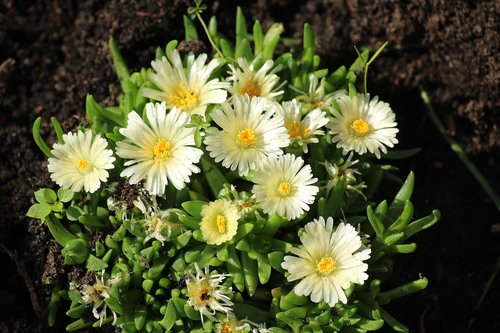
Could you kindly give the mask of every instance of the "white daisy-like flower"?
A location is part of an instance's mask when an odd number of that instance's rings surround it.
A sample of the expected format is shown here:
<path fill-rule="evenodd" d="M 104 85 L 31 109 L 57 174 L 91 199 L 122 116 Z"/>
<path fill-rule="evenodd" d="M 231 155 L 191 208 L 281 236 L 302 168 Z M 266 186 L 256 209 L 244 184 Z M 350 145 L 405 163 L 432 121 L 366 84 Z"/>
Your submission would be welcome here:
<path fill-rule="evenodd" d="M 134 111 L 128 114 L 128 127 L 120 129 L 120 133 L 133 143 L 117 142 L 116 155 L 128 160 L 124 164 L 127 168 L 121 172 L 121 177 L 129 177 L 129 184 L 136 184 L 142 180 L 146 179 L 145 189 L 153 195 L 162 196 L 169 181 L 180 191 L 190 180 L 191 174 L 201 171 L 196 165 L 203 154 L 202 150 L 194 147 L 194 128 L 186 128 L 185 126 L 189 121 L 189 116 L 175 107 L 166 113 L 165 103 L 147 103 L 146 108 L 146 115 L 149 125 Z"/>
<path fill-rule="evenodd" d="M 327 217 L 326 224 L 323 217 L 313 221 L 306 224 L 300 239 L 303 246 L 289 250 L 296 256 L 285 256 L 281 266 L 291 274 L 286 279 L 291 282 L 301 280 L 294 288 L 294 292 L 298 295 L 310 296 L 311 300 L 316 303 L 323 301 L 332 307 L 340 301 L 346 305 L 347 299 L 344 291 L 350 287 L 351 283 L 362 284 L 369 278 L 366 272 L 368 265 L 364 261 L 370 258 L 371 250 L 363 247 L 361 239 L 354 227 L 349 224 L 340 223 L 334 231 L 332 217 Z"/>
<path fill-rule="evenodd" d="M 323 164 L 329 176 L 326 187 L 327 189 L 327 193 L 336 186 L 340 178 L 341 178 L 343 175 L 347 190 L 354 191 L 358 193 L 363 196 L 362 189 L 367 187 L 364 182 L 358 183 L 356 178 L 360 173 L 357 169 L 352 167 L 360 161 L 358 160 L 352 161 L 353 153 L 351 152 L 347 158 L 343 163 L 337 165 L 337 164 L 326 161 Z"/>
<path fill-rule="evenodd" d="M 155 239 L 159 241 L 163 244 L 171 239 L 173 230 L 180 228 L 180 225 L 172 221 L 174 214 L 171 210 L 159 210 L 155 195 L 151 197 L 152 205 L 149 205 L 142 200 L 139 199 L 134 201 L 134 206 L 139 209 L 144 216 L 143 225 L 146 235 L 144 242 L 145 243 L 151 239 Z"/>
<path fill-rule="evenodd" d="M 223 166 L 232 170 L 238 169 L 239 176 L 246 176 L 249 171 L 258 169 L 267 156 L 278 156 L 284 152 L 280 149 L 289 145 L 289 136 L 284 126 L 283 118 L 275 113 L 275 108 L 267 108 L 267 103 L 265 99 L 257 97 L 250 99 L 247 95 L 231 99 L 233 104 L 223 103 L 221 109 L 215 109 L 211 115 L 216 124 L 223 129 L 212 127 L 207 130 L 207 135 L 204 141 L 211 156 L 217 162 L 222 161 Z"/>
<path fill-rule="evenodd" d="M 353 150 L 359 154 L 365 154 L 367 151 L 374 154 L 377 158 L 381 158 L 381 151 L 387 154 L 387 147 L 391 148 L 398 143 L 396 136 L 398 130 L 394 112 L 390 108 L 389 104 L 378 100 L 378 97 L 374 97 L 371 101 L 369 95 L 359 94 L 356 96 L 343 96 L 337 101 L 341 112 L 332 111 L 333 117 L 327 125 L 331 130 L 330 132 L 333 136 L 332 141 L 337 143 L 337 146 L 343 149 L 344 155 Z"/>
<path fill-rule="evenodd" d="M 233 304 L 229 296 L 232 292 L 231 288 L 227 289 L 222 283 L 229 274 L 209 274 L 209 267 L 206 267 L 204 273 L 199 267 L 197 263 L 195 263 L 196 274 L 190 274 L 186 281 L 188 299 L 187 303 L 195 309 L 200 312 L 202 321 L 204 316 L 205 316 L 211 320 L 215 320 L 215 312 L 231 313 Z"/>
<path fill-rule="evenodd" d="M 85 285 L 81 287 L 82 300 L 84 304 L 93 304 L 92 311 L 93 314 L 96 319 L 99 319 L 100 327 L 107 315 L 107 309 L 108 307 L 106 301 L 104 300 L 110 297 L 110 290 L 112 285 L 114 281 L 111 279 L 104 280 L 104 271 L 99 279 L 96 275 L 96 280 L 94 284 L 90 285 Z M 117 321 L 117 316 L 115 312 L 111 309 L 114 319 L 113 324 Z"/>
<path fill-rule="evenodd" d="M 107 149 L 107 141 L 99 135 L 94 136 L 90 129 L 84 132 L 68 133 L 63 135 L 63 144 L 55 143 L 51 152 L 52 156 L 48 160 L 48 170 L 51 174 L 51 179 L 63 188 L 78 192 L 82 190 L 92 193 L 96 191 L 100 186 L 100 182 L 106 182 L 109 176 L 108 170 L 114 168 L 113 162 L 116 160 L 112 155 L 112 150 Z"/>
<path fill-rule="evenodd" d="M 302 94 L 296 97 L 298 101 L 302 102 L 306 110 L 309 111 L 319 108 L 325 110 L 332 110 L 332 105 L 335 100 L 347 94 L 346 90 L 343 89 L 326 94 L 325 91 L 325 80 L 323 77 L 320 82 L 314 74 L 310 74 L 309 79 L 309 86 L 308 93 L 296 90 Z"/>
<path fill-rule="evenodd" d="M 250 63 L 244 58 L 238 58 L 238 62 L 239 68 L 230 63 L 230 76 L 226 79 L 232 82 L 232 86 L 228 89 L 233 96 L 242 96 L 246 94 L 251 97 L 261 97 L 276 101 L 284 92 L 284 90 L 278 90 L 283 86 L 278 84 L 280 79 L 275 73 L 281 69 L 281 65 L 273 68 L 274 64 L 272 60 L 265 61 L 260 68 L 256 68 L 261 61 L 261 57 L 257 57 Z"/>
<path fill-rule="evenodd" d="M 308 149 L 307 145 L 310 143 L 316 143 L 320 140 L 315 136 L 324 135 L 324 131 L 320 129 L 326 125 L 329 121 L 324 112 L 318 108 L 311 111 L 302 119 L 301 113 L 302 105 L 295 98 L 291 101 L 283 102 L 280 107 L 277 108 L 278 112 L 284 119 L 284 125 L 287 129 L 290 136 L 291 144 L 296 143 L 302 147 L 304 153 L 308 153 Z"/>
<path fill-rule="evenodd" d="M 200 223 L 200 229 L 204 238 L 208 244 L 219 245 L 232 239 L 237 234 L 239 214 L 238 210 L 229 200 L 217 200 L 203 206 L 201 212 L 202 219 Z"/>
<path fill-rule="evenodd" d="M 177 50 L 173 50 L 171 54 L 171 62 L 164 56 L 161 60 L 154 60 L 151 64 L 156 73 L 150 73 L 148 77 L 159 89 L 144 88 L 141 93 L 146 97 L 159 101 L 165 101 L 169 109 L 175 107 L 191 115 L 194 114 L 204 115 L 207 105 L 221 103 L 226 100 L 228 83 L 219 81 L 219 79 L 213 79 L 209 81 L 210 76 L 214 69 L 218 67 L 220 63 L 218 59 L 213 59 L 206 65 L 207 55 L 203 53 L 196 58 L 191 52 L 187 58 L 187 67 L 184 68 L 181 58 Z"/>
<path fill-rule="evenodd" d="M 271 214 L 277 213 L 280 216 L 290 220 L 297 218 L 304 212 L 309 210 L 309 205 L 313 203 L 319 188 L 314 185 L 318 180 L 313 177 L 310 165 L 304 165 L 303 159 L 292 154 L 285 154 L 287 155 L 276 157 L 271 157 L 265 160 L 262 168 L 256 172 L 253 180 L 254 184 L 252 191 L 254 193 L 257 204 L 263 209 L 264 213 Z"/>

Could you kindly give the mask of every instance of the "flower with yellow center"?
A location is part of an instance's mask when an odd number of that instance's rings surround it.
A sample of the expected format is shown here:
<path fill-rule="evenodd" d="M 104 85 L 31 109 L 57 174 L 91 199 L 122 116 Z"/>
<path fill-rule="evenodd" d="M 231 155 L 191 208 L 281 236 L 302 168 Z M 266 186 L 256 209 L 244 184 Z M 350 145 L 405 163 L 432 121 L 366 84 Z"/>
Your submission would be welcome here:
<path fill-rule="evenodd" d="M 195 263 L 196 274 L 190 273 L 186 282 L 188 300 L 187 304 L 200 312 L 202 321 L 205 316 L 211 320 L 216 320 L 215 315 L 216 312 L 230 313 L 232 309 L 233 303 L 229 296 L 232 292 L 232 289 L 227 289 L 222 284 L 223 280 L 230 275 L 224 274 L 210 274 L 207 266 L 203 272 L 199 267 L 197 263 Z"/>
<path fill-rule="evenodd" d="M 302 116 L 302 104 L 295 99 L 281 103 L 281 105 L 277 108 L 278 112 L 284 119 L 284 126 L 289 132 L 291 144 L 296 144 L 302 147 L 304 153 L 308 153 L 308 144 L 316 143 L 319 141 L 317 136 L 324 135 L 324 131 L 322 129 L 328 122 L 326 115 L 321 109 L 315 109 L 307 113 L 303 119 Z"/>
<path fill-rule="evenodd" d="M 239 333 L 250 332 L 251 326 L 246 320 L 241 321 L 237 319 L 235 315 L 232 313 L 228 313 L 226 319 L 217 325 L 217 333 Z"/>
<path fill-rule="evenodd" d="M 63 135 L 64 144 L 58 143 L 54 144 L 53 149 L 50 153 L 54 156 L 48 159 L 49 162 L 48 169 L 51 174 L 51 179 L 63 188 L 78 192 L 83 190 L 92 193 L 96 191 L 100 186 L 100 182 L 106 182 L 109 175 L 108 170 L 114 167 L 113 163 L 116 159 L 112 155 L 112 151 L 107 149 L 107 141 L 99 135 L 94 136 L 90 129 L 85 132 L 69 133 Z"/>
<path fill-rule="evenodd" d="M 265 99 L 258 97 L 251 98 L 246 95 L 240 97 L 236 96 L 232 98 L 232 104 L 227 102 L 221 105 L 222 109 L 215 109 L 211 115 L 214 121 L 221 129 L 210 127 L 207 131 L 205 142 L 212 158 L 217 162 L 222 162 L 223 166 L 232 170 L 238 169 L 239 176 L 246 176 L 250 170 L 257 170 L 267 156 L 278 156 L 284 152 L 280 149 L 289 145 L 289 137 L 286 130 L 283 126 L 283 118 L 275 113 L 275 108 L 269 106 Z"/>
<path fill-rule="evenodd" d="M 175 107 L 167 114 L 165 103 L 147 103 L 146 108 L 146 115 L 149 125 L 134 111 L 128 114 L 128 127 L 120 129 L 120 133 L 124 135 L 131 142 L 117 142 L 117 155 L 127 160 L 124 164 L 126 168 L 121 173 L 121 177 L 129 177 L 129 184 L 138 184 L 141 180 L 146 180 L 145 189 L 153 195 L 163 195 L 169 181 L 180 191 L 190 180 L 191 174 L 201 171 L 196 165 L 203 153 L 200 149 L 194 147 L 194 128 L 185 128 L 189 121 L 189 116 Z"/>
<path fill-rule="evenodd" d="M 250 98 L 255 97 L 262 97 L 272 100 L 276 100 L 283 94 L 284 90 L 279 90 L 284 84 L 278 85 L 279 81 L 279 77 L 275 73 L 280 70 L 281 66 L 277 66 L 273 68 L 274 64 L 273 60 L 268 60 L 263 63 L 261 57 L 258 57 L 250 63 L 244 58 L 238 58 L 238 67 L 230 63 L 230 76 L 227 80 L 233 83 L 229 90 L 233 96 L 239 96 L 248 95 Z"/>
<path fill-rule="evenodd" d="M 254 193 L 257 204 L 263 209 L 264 213 L 273 214 L 277 213 L 280 216 L 289 220 L 294 219 L 309 210 L 309 205 L 313 203 L 316 195 L 319 190 L 317 186 L 313 185 L 318 181 L 313 177 L 311 169 L 309 165 L 304 166 L 304 162 L 302 158 L 291 154 L 277 157 L 270 157 L 264 161 L 262 168 L 256 172 L 253 180 L 254 184 L 252 191 Z"/>
<path fill-rule="evenodd" d="M 305 225 L 304 231 L 300 237 L 302 246 L 290 248 L 290 252 L 296 256 L 286 255 L 281 265 L 289 274 L 286 279 L 291 282 L 301 280 L 294 288 L 294 292 L 298 295 L 310 296 L 312 301 L 316 303 L 324 301 L 331 307 L 335 306 L 338 302 L 347 303 L 347 298 L 344 291 L 350 287 L 351 283 L 362 284 L 369 278 L 366 273 L 368 266 L 364 261 L 369 260 L 371 250 L 363 247 L 361 239 L 355 228 L 349 224 L 340 223 L 334 230 L 333 217 L 328 217 L 326 221 L 322 216 Z"/>
<path fill-rule="evenodd" d="M 379 101 L 377 96 L 370 101 L 369 95 L 359 94 L 355 96 L 343 96 L 337 100 L 340 111 L 331 111 L 333 116 L 327 125 L 330 129 L 330 134 L 332 134 L 332 141 L 337 143 L 337 147 L 342 148 L 345 155 L 350 152 L 353 151 L 359 154 L 364 154 L 368 152 L 375 154 L 377 158 L 381 158 L 381 153 L 387 153 L 387 147 L 391 148 L 398 143 L 396 136 L 399 130 L 395 121 L 395 114 L 387 103 Z"/>
<path fill-rule="evenodd" d="M 236 234 L 238 226 L 239 213 L 237 207 L 232 204 L 231 201 L 225 200 L 217 200 L 204 205 L 201 212 L 202 219 L 200 225 L 200 229 L 205 240 L 206 240 L 207 244 L 218 245 L 231 240 Z"/>
<path fill-rule="evenodd" d="M 190 114 L 195 114 L 204 115 L 206 109 L 209 104 L 218 104 L 224 102 L 227 96 L 226 88 L 230 85 L 225 82 L 221 82 L 217 79 L 208 80 L 212 73 L 220 64 L 219 60 L 213 59 L 206 65 L 207 55 L 202 54 L 195 58 L 194 54 L 189 54 L 187 58 L 187 65 L 185 69 L 181 58 L 177 50 L 173 50 L 168 60 L 165 56 L 160 60 L 154 60 L 151 65 L 156 73 L 150 73 L 148 77 L 150 81 L 154 83 L 158 89 L 147 88 L 143 88 L 141 92 L 144 96 L 157 101 L 164 101 L 169 109 L 175 107 Z"/>

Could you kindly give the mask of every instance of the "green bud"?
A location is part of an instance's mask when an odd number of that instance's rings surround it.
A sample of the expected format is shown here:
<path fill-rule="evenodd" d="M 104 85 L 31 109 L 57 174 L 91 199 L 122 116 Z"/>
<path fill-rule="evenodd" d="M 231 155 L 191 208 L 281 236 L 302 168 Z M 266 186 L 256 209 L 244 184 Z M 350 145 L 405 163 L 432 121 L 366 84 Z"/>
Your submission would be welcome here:
<path fill-rule="evenodd" d="M 78 238 L 79 239 L 74 239 L 67 242 L 66 246 L 63 248 L 62 253 L 64 260 L 65 264 L 70 265 L 82 264 L 88 258 L 89 254 L 89 250 L 88 245 L 86 241 Z"/>

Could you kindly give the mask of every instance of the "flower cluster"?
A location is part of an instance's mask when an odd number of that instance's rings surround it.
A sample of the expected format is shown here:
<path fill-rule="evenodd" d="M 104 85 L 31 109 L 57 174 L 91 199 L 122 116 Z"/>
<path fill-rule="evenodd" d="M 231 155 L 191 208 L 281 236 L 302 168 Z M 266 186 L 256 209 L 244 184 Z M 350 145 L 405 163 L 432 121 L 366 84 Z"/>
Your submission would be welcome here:
<path fill-rule="evenodd" d="M 296 60 L 290 52 L 275 59 L 271 56 L 283 27 L 274 24 L 265 35 L 257 22 L 254 27 L 254 54 L 239 41 L 230 53 L 221 35 L 214 47 L 217 55 L 180 53 L 174 40 L 158 53 L 150 68 L 130 75 L 113 41 L 110 45 L 124 90 L 118 107 L 103 108 L 91 98 L 87 100 L 87 115 L 92 126 L 64 134 L 57 130 L 59 142 L 50 150 L 35 131 L 38 144 L 48 156 L 48 172 L 60 190 L 43 189 L 34 194 L 38 202 L 27 213 L 44 221 L 60 245 L 66 265 L 80 265 L 83 270 L 99 272 L 99 277 L 67 292 L 70 308 L 68 316 L 77 320 L 66 327 L 70 332 L 93 324 L 84 317 L 89 310 L 97 320 L 94 327 L 110 323 L 127 332 L 234 332 L 339 331 L 344 324 L 370 323 L 372 329 L 383 323 L 380 307 L 398 293 L 381 293 L 379 284 L 391 270 L 390 256 L 415 250 L 405 239 L 438 220 L 438 213 L 433 213 L 434 220 L 410 225 L 413 209 L 410 202 L 413 174 L 408 178 L 393 204 L 369 202 L 388 167 L 376 164 L 398 143 L 396 117 L 389 104 L 355 90 L 356 74 L 341 68 L 329 75 L 314 58 L 310 27 L 306 27 L 303 58 Z M 425 287 L 423 279 L 403 288 L 416 291 Z M 77 270 L 68 279 L 73 283 L 86 278 Z M 106 316 L 111 310 L 113 319 Z"/>

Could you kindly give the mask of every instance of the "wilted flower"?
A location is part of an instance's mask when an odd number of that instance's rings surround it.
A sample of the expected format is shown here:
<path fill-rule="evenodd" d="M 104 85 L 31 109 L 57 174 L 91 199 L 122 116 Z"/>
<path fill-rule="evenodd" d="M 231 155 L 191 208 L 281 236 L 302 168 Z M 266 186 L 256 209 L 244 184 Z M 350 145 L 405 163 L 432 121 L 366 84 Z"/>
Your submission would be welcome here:
<path fill-rule="evenodd" d="M 103 321 L 106 318 L 107 314 L 106 314 L 108 306 L 104 299 L 110 298 L 110 291 L 113 281 L 112 279 L 105 279 L 103 271 L 99 279 L 96 275 L 96 280 L 94 284 L 90 285 L 85 285 L 81 287 L 82 301 L 83 299 L 84 304 L 93 304 L 92 311 L 94 317 L 100 321 L 101 326 Z M 113 325 L 117 319 L 116 313 L 111 310 L 113 314 L 114 318 Z"/>
<path fill-rule="evenodd" d="M 212 320 L 216 320 L 214 316 L 216 312 L 220 312 L 227 313 L 231 312 L 233 304 L 229 296 L 232 292 L 230 288 L 228 289 L 222 285 L 223 280 L 230 275 L 226 274 L 209 274 L 209 267 L 206 267 L 204 273 L 199 267 L 197 263 L 195 263 L 196 274 L 191 274 L 186 281 L 187 293 L 189 298 L 187 303 L 200 313 L 203 322 L 203 315 Z"/>
<path fill-rule="evenodd" d="M 308 153 L 308 143 L 315 143 L 319 142 L 318 138 L 315 136 L 324 135 L 324 131 L 320 129 L 329 122 L 325 114 L 321 109 L 315 109 L 310 112 L 302 119 L 301 105 L 295 98 L 292 101 L 284 102 L 278 108 L 278 112 L 284 119 L 284 127 L 287 129 L 290 136 L 291 143 L 296 143 L 302 147 L 304 153 Z"/>

